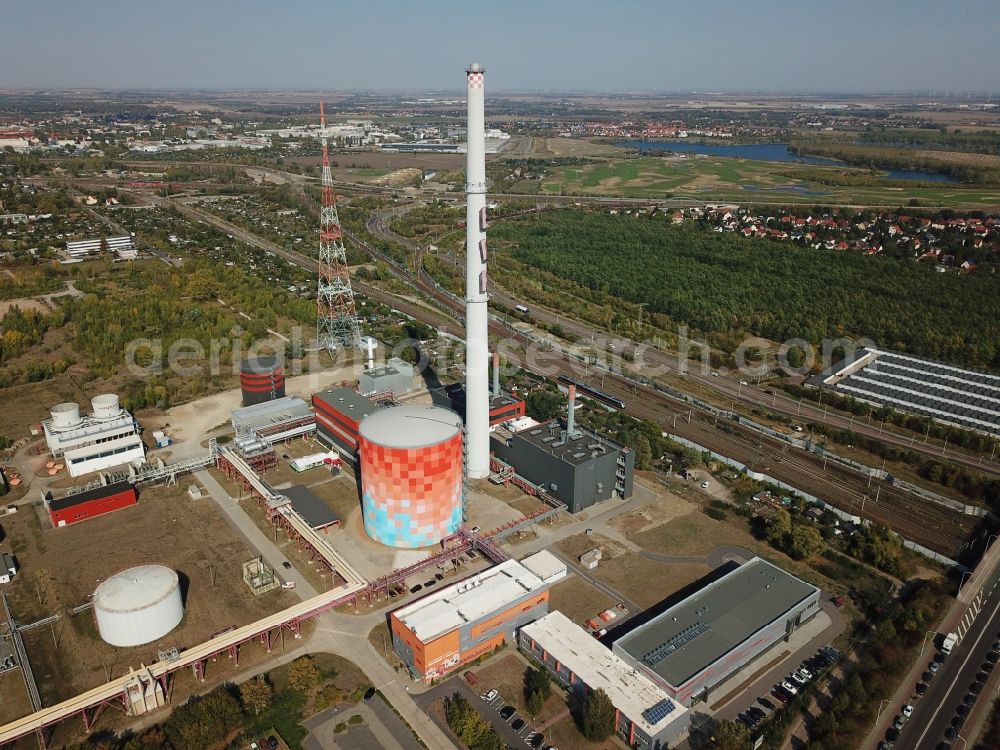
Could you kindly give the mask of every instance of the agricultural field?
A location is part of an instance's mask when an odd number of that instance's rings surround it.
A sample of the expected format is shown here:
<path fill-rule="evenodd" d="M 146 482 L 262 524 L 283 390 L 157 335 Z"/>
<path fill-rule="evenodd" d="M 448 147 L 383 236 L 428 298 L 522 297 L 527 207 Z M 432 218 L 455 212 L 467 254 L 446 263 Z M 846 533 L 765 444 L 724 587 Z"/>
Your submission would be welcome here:
<path fill-rule="evenodd" d="M 540 191 L 547 194 L 580 195 L 617 195 L 630 198 L 688 198 L 699 201 L 760 202 L 788 204 L 859 205 L 896 207 L 915 200 L 928 207 L 1000 207 L 1000 187 L 969 187 L 953 184 L 929 187 L 919 184 L 908 186 L 893 181 L 884 186 L 824 184 L 810 179 L 816 175 L 826 175 L 832 183 L 852 171 L 848 169 L 720 157 L 677 155 L 609 159 L 568 167 L 553 167 L 542 181 Z M 964 158 L 980 156 L 973 154 L 955 154 Z"/>

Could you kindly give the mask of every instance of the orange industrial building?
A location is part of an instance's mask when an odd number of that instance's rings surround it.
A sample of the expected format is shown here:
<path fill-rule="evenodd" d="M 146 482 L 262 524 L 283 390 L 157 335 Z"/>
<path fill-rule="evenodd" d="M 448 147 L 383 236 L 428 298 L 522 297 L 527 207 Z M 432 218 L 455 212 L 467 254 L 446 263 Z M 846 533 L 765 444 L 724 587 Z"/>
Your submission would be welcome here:
<path fill-rule="evenodd" d="M 429 682 L 507 642 L 514 643 L 516 629 L 543 616 L 548 612 L 549 579 L 544 580 L 528 568 L 532 560 L 539 555 L 552 557 L 549 552 L 541 552 L 522 562 L 509 560 L 420 599 L 391 613 L 390 624 L 395 652 L 408 667 L 413 678 Z"/>

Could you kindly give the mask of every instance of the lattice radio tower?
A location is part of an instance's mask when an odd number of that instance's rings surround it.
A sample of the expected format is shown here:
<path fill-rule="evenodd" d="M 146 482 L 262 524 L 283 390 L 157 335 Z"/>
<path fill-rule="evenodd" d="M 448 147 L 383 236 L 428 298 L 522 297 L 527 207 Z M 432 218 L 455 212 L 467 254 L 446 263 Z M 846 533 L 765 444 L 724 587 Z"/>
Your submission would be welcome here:
<path fill-rule="evenodd" d="M 362 342 L 343 241 L 343 234 L 338 215 L 328 152 L 324 104 L 320 101 L 322 149 L 322 198 L 320 212 L 320 231 L 317 304 L 317 348 L 334 351 L 340 348 L 359 348 Z"/>

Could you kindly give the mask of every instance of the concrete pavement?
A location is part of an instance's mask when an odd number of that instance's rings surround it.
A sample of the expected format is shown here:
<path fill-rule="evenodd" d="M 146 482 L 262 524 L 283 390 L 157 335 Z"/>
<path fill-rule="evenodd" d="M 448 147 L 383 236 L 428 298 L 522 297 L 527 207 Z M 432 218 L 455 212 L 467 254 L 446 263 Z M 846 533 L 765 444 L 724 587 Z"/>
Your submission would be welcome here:
<path fill-rule="evenodd" d="M 409 693 L 413 686 L 400 684 L 394 671 L 387 665 L 368 640 L 367 634 L 375 625 L 384 620 L 384 614 L 379 612 L 353 615 L 330 612 L 316 619 L 316 627 L 302 653 L 330 652 L 347 658 L 360 668 L 418 735 L 430 750 L 452 750 L 455 746 L 435 724 L 418 708 Z M 255 524 L 236 500 L 232 499 L 211 474 L 204 470 L 194 473 L 232 527 L 270 564 L 289 580 L 296 581 L 296 592 L 303 600 L 318 595 L 316 591 L 295 569 L 287 570 L 280 565 L 286 559 L 279 549 Z M 409 683 L 405 675 L 402 679 Z"/>

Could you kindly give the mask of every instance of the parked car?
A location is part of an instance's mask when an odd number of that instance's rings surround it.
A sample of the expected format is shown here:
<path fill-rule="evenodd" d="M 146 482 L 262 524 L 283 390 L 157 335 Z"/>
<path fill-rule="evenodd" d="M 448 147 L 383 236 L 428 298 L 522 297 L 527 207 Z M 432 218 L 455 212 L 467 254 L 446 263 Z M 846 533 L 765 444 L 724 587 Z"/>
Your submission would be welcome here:
<path fill-rule="evenodd" d="M 499 713 L 501 718 L 507 721 L 516 713 L 516 709 L 512 706 L 508 705 L 500 709 Z"/>
<path fill-rule="evenodd" d="M 901 714 L 896 717 L 893 726 L 897 731 L 902 729 L 905 724 L 907 720 L 907 717 Z"/>
<path fill-rule="evenodd" d="M 287 561 L 283 561 L 282 563 L 282 567 L 286 569 L 291 569 L 292 565 Z"/>
<path fill-rule="evenodd" d="M 376 688 L 374 686 L 370 686 L 363 696 L 363 701 L 369 701 L 375 696 L 376 692 Z"/>
<path fill-rule="evenodd" d="M 275 750 L 279 747 L 279 743 L 277 738 L 273 735 L 267 737 L 267 743 L 270 750 Z"/>
<path fill-rule="evenodd" d="M 942 664 L 942 662 L 937 658 L 936 658 L 929 663 L 928 671 L 932 674 L 936 674 L 939 670 Z"/>
<path fill-rule="evenodd" d="M 710 483 L 707 481 L 703 481 L 700 485 L 702 489 L 707 489 L 710 487 Z"/>
<path fill-rule="evenodd" d="M 411 594 L 414 594 L 422 590 L 423 588 L 422 584 L 417 584 L 411 588 L 409 590 Z"/>
<path fill-rule="evenodd" d="M 926 683 L 921 682 L 916 685 L 915 689 L 915 693 L 919 696 L 923 696 L 927 691 L 928 687 Z"/>
<path fill-rule="evenodd" d="M 789 676 L 791 680 L 799 686 L 804 687 L 808 681 L 797 672 L 792 672 Z"/>
<path fill-rule="evenodd" d="M 804 666 L 803 666 L 798 669 L 798 674 L 808 681 L 813 678 L 813 674 Z"/>
<path fill-rule="evenodd" d="M 771 711 L 775 711 L 776 707 L 771 701 L 764 697 L 758 698 L 758 702 L 768 710 Z"/>
<path fill-rule="evenodd" d="M 789 681 L 785 680 L 780 683 L 781 688 L 791 695 L 796 695 L 798 691 L 796 687 L 792 685 Z"/>
<path fill-rule="evenodd" d="M 519 718 L 512 723 L 511 727 L 515 732 L 519 732 L 525 725 L 525 721 L 523 719 Z"/>
<path fill-rule="evenodd" d="M 779 686 L 778 686 L 771 690 L 771 695 L 784 705 L 787 705 L 790 701 L 788 694 L 783 691 Z"/>
<path fill-rule="evenodd" d="M 907 704 L 902 707 L 902 715 L 908 718 L 912 715 L 914 709 L 913 705 Z"/>
<path fill-rule="evenodd" d="M 497 689 L 492 689 L 484 693 L 480 696 L 483 701 L 492 702 L 499 694 Z"/>

